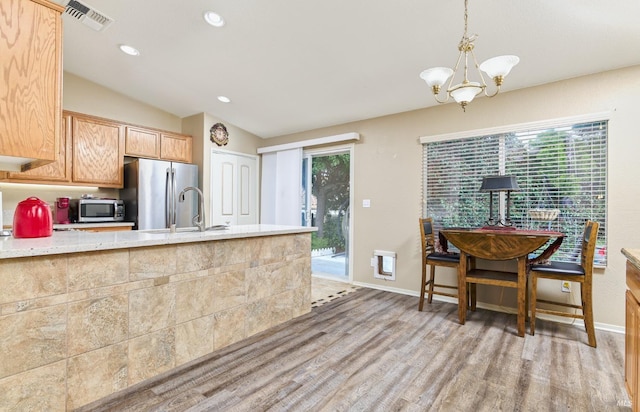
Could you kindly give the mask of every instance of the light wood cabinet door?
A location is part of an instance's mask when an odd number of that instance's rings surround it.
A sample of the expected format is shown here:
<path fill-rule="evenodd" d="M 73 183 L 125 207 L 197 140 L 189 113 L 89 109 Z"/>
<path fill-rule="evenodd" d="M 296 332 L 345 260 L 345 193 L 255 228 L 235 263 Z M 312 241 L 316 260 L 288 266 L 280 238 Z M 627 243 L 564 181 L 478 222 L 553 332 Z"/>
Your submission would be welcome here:
<path fill-rule="evenodd" d="M 127 126 L 125 129 L 125 155 L 127 156 L 153 158 L 160 158 L 160 133 L 157 131 L 131 126 Z"/>
<path fill-rule="evenodd" d="M 637 352 L 638 338 L 638 319 L 637 314 L 640 308 L 632 293 L 629 291 L 626 292 L 626 317 L 625 340 L 625 385 L 633 405 L 637 402 L 637 390 L 638 356 Z M 638 410 L 635 406 L 633 410 Z"/>
<path fill-rule="evenodd" d="M 0 155 L 9 157 L 0 159 L 0 170 L 23 171 L 55 161 L 59 147 L 61 110 L 62 48 L 62 27 L 61 14 L 65 8 L 47 0 L 1 0 L 0 5 L 0 71 L 2 78 L 0 85 Z"/>
<path fill-rule="evenodd" d="M 167 133 L 161 133 L 160 156 L 161 159 L 188 163 L 192 162 L 192 136 Z"/>
<path fill-rule="evenodd" d="M 58 148 L 57 160 L 51 163 L 20 173 L 14 172 L 6 173 L 3 179 L 13 182 L 23 183 L 66 184 L 71 182 L 71 120 L 69 116 L 62 117 L 60 138 Z"/>
<path fill-rule="evenodd" d="M 74 115 L 72 118 L 73 162 L 72 178 L 73 182 L 102 187 L 110 187 L 119 188 L 123 186 L 124 137 L 124 128 L 121 124 L 101 119 Z"/>
<path fill-rule="evenodd" d="M 103 227 L 81 228 L 76 228 L 73 230 L 77 230 L 91 232 L 103 232 L 124 231 L 131 231 L 133 227 L 129 226 L 116 226 L 112 227 Z"/>

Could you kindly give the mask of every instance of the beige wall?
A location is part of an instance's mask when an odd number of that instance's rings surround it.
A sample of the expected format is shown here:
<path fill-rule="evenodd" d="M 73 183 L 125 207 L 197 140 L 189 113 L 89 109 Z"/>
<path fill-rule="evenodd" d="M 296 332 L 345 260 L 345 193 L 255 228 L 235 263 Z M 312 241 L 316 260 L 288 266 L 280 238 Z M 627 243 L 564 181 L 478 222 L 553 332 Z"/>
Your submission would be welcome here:
<path fill-rule="evenodd" d="M 64 71 L 63 82 L 63 109 L 133 124 L 181 133 L 181 119 L 174 115 L 111 90 L 90 81 Z"/>
<path fill-rule="evenodd" d="M 624 327 L 625 260 L 620 251 L 621 247 L 640 248 L 640 216 L 638 212 L 640 193 L 635 182 L 640 174 L 640 163 L 636 159 L 640 148 L 636 131 L 638 113 L 636 99 L 640 86 L 640 65 L 632 68 L 608 72 L 502 94 L 491 99 L 481 98 L 470 104 L 465 114 L 457 105 L 451 104 L 270 139 L 267 144 L 273 145 L 354 131 L 361 133 L 361 139 L 355 146 L 355 171 L 353 219 L 354 223 L 353 278 L 355 282 L 416 294 L 419 290 L 421 268 L 418 220 L 422 212 L 421 183 L 421 147 L 419 137 L 610 111 L 608 159 L 608 241 L 609 263 L 606 269 L 597 271 L 594 282 L 594 309 L 596 322 L 604 326 Z M 373 279 L 370 261 L 374 249 L 396 251 L 398 255 L 396 282 Z M 513 290 L 505 289 L 503 297 L 499 288 L 483 287 L 479 293 L 479 299 L 490 305 L 515 307 L 515 294 Z M 559 298 L 567 298 L 567 294 L 561 294 L 559 285 L 542 285 L 543 290 Z M 453 281 L 455 273 L 439 268 L 439 272 Z M 362 199 L 371 199 L 371 208 L 362 208 Z M 575 286 L 571 294 L 574 300 L 580 299 Z M 425 102 L 431 99 L 429 90 L 425 87 Z"/>

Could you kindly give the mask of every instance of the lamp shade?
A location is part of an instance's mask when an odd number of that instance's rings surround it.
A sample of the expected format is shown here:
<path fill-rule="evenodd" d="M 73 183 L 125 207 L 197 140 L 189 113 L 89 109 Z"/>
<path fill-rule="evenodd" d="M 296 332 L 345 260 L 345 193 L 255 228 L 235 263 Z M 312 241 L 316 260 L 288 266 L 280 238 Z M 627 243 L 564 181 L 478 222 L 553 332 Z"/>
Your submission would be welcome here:
<path fill-rule="evenodd" d="M 519 57 L 512 55 L 505 55 L 491 58 L 487 60 L 480 64 L 479 68 L 486 73 L 492 78 L 499 77 L 503 77 L 507 76 L 515 65 L 519 63 Z"/>
<path fill-rule="evenodd" d="M 483 88 L 481 84 L 477 82 L 466 82 L 453 87 L 450 93 L 451 95 L 457 103 L 463 102 L 468 103 L 472 101 L 476 95 L 482 92 Z"/>
<path fill-rule="evenodd" d="M 479 191 L 481 192 L 504 191 L 514 191 L 521 190 L 517 183 L 516 176 L 509 176 L 499 175 L 497 176 L 491 176 L 483 178 L 481 187 Z"/>
<path fill-rule="evenodd" d="M 453 70 L 449 68 L 445 67 L 437 67 L 433 68 L 427 69 L 421 72 L 420 77 L 427 83 L 429 87 L 437 86 L 439 87 L 443 85 L 449 78 L 453 74 Z"/>

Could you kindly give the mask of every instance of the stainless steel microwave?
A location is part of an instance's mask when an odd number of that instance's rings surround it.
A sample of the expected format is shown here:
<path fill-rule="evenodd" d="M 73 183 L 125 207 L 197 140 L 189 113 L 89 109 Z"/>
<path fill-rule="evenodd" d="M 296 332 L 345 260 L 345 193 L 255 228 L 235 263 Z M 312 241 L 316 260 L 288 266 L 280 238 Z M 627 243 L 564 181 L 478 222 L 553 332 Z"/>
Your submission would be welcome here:
<path fill-rule="evenodd" d="M 70 205 L 71 217 L 73 221 L 81 223 L 92 222 L 104 222 L 123 221 L 125 216 L 124 203 L 122 200 L 114 199 L 101 199 L 97 198 L 87 199 L 70 199 Z"/>

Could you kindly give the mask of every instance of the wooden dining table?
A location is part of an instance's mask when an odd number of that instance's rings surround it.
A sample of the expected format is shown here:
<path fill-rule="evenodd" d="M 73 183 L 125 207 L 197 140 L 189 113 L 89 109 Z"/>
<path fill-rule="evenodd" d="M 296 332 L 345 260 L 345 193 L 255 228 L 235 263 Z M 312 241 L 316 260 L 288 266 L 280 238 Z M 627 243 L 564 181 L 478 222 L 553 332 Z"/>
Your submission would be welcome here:
<path fill-rule="evenodd" d="M 460 261 L 458 275 L 458 308 L 459 320 L 461 324 L 465 323 L 467 311 L 467 284 L 485 284 L 517 288 L 517 335 L 524 338 L 525 320 L 527 313 L 527 263 L 529 254 L 539 249 L 551 239 L 560 239 L 557 246 L 564 236 L 561 232 L 530 230 L 486 229 L 446 229 L 440 230 L 448 241 L 460 250 Z M 469 267 L 468 262 L 468 257 L 498 261 L 517 259 L 517 272 L 509 272 L 479 269 L 475 268 L 475 264 Z"/>

